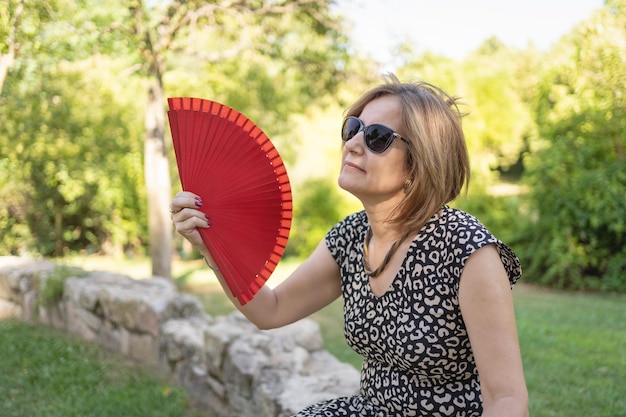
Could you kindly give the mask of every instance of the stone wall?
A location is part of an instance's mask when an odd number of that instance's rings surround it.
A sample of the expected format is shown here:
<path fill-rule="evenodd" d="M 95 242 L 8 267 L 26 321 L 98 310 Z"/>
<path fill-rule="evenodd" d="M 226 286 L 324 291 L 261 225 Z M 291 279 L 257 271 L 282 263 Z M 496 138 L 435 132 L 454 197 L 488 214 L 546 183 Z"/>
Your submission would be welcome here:
<path fill-rule="evenodd" d="M 207 415 L 219 417 L 286 417 L 314 402 L 358 392 L 359 374 L 352 366 L 341 362 L 325 350 L 317 323 L 306 319 L 283 328 L 269 331 L 260 331 L 239 313 L 221 317 L 209 317 L 196 297 L 179 293 L 170 281 L 157 277 L 137 281 L 123 275 L 101 272 L 87 272 L 79 269 L 61 268 L 49 261 L 6 257 L 0 257 L 0 318 L 14 318 L 38 323 L 75 334 L 81 338 L 98 344 L 108 350 L 120 353 L 167 374 L 178 384 L 186 389 Z M 52 288 L 53 284 L 60 285 L 57 298 L 48 295 L 45 304 L 38 295 L 41 290 Z M 63 275 L 64 280 L 59 280 L 59 270 Z"/>

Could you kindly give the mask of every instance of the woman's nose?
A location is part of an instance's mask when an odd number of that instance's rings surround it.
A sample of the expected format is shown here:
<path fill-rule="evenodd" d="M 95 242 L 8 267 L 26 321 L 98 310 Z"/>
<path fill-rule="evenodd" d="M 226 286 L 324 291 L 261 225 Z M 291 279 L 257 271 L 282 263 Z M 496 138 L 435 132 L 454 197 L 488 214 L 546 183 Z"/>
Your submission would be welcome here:
<path fill-rule="evenodd" d="M 351 138 L 344 142 L 344 149 L 349 152 L 358 152 L 362 151 L 364 147 L 363 132 L 364 131 L 359 131 L 358 133 Z"/>

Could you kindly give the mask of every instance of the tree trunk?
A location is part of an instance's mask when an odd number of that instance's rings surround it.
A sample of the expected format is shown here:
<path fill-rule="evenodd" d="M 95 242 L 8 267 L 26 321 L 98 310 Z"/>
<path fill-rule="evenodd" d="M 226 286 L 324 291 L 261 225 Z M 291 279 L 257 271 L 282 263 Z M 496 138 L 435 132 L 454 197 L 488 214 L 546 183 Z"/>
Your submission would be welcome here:
<path fill-rule="evenodd" d="M 2 92 L 3 86 L 7 76 L 9 69 L 14 63 L 14 56 L 13 51 L 9 51 L 8 54 L 4 55 L 0 54 L 0 93 Z"/>
<path fill-rule="evenodd" d="M 60 207 L 57 207 L 54 217 L 54 228 L 55 244 L 54 257 L 61 257 L 64 255 L 63 251 L 64 245 L 63 236 L 63 214 Z"/>
<path fill-rule="evenodd" d="M 14 65 L 17 45 L 17 32 L 18 34 L 22 14 L 24 10 L 24 1 L 19 1 L 15 7 L 14 13 L 10 20 L 10 23 L 6 40 L 6 44 L 8 49 L 6 53 L 0 53 L 0 94 L 2 91 L 9 69 Z M 10 6 L 9 9 L 10 14 Z"/>
<path fill-rule="evenodd" d="M 156 77 L 150 81 L 148 89 L 148 99 L 145 122 L 146 131 L 144 168 L 148 202 L 148 219 L 151 263 L 153 275 L 171 279 L 172 237 L 172 228 L 169 210 L 169 205 L 171 197 L 171 183 L 168 158 L 168 149 L 165 142 L 165 120 L 162 85 Z"/>

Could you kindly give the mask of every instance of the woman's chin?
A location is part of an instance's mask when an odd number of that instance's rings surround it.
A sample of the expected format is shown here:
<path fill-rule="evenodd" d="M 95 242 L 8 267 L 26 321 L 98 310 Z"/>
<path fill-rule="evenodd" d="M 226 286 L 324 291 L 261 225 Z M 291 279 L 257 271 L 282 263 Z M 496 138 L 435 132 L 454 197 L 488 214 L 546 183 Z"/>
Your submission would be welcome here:
<path fill-rule="evenodd" d="M 354 180 L 346 178 L 339 177 L 338 184 L 340 188 L 358 198 L 359 195 L 362 190 L 362 187 L 357 183 Z"/>

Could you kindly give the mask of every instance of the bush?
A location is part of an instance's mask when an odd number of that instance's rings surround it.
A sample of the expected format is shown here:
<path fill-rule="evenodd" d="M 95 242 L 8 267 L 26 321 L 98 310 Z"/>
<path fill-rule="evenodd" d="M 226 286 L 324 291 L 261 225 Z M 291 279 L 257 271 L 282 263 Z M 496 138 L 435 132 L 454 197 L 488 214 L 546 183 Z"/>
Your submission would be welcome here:
<path fill-rule="evenodd" d="M 495 195 L 483 190 L 475 193 L 470 194 L 467 198 L 461 198 L 455 201 L 452 205 L 471 214 L 479 219 L 493 235 L 511 247 L 517 254 L 518 248 L 515 244 L 519 231 L 520 223 L 518 219 L 526 217 L 528 209 L 526 196 L 521 188 L 516 187 L 515 192 L 509 195 Z"/>
<path fill-rule="evenodd" d="M 526 177 L 532 189 L 531 196 L 534 211 L 522 236 L 525 245 L 524 257 L 532 275 L 538 282 L 560 288 L 611 291 L 626 291 L 626 97 L 623 93 L 623 81 L 626 77 L 626 58 L 623 53 L 626 24 L 623 1 L 608 2 L 607 6 L 578 27 L 560 43 L 549 57 L 547 68 L 539 77 L 536 101 L 536 119 L 541 140 L 531 145 L 531 156 L 525 160 L 528 169 Z"/>
<path fill-rule="evenodd" d="M 335 184 L 330 179 L 313 179 L 305 182 L 299 189 L 293 192 L 298 195 L 294 199 L 294 207 L 293 224 L 288 245 L 285 252 L 285 256 L 304 257 L 308 256 L 317 246 L 329 229 L 349 213 L 351 209 L 340 194 Z"/>
<path fill-rule="evenodd" d="M 573 142 L 587 142 L 582 138 L 573 141 L 562 138 L 541 154 L 541 163 L 532 169 L 534 218 L 528 221 L 528 226 L 520 237 L 523 243 L 525 263 L 530 266 L 529 272 L 536 282 L 559 288 L 611 291 L 626 291 L 626 200 L 623 195 L 626 188 L 626 173 L 623 167 L 623 162 L 605 155 L 601 158 L 595 155 L 593 149 L 607 144 L 594 138 L 588 140 L 595 142 L 596 146 L 573 146 Z"/>

